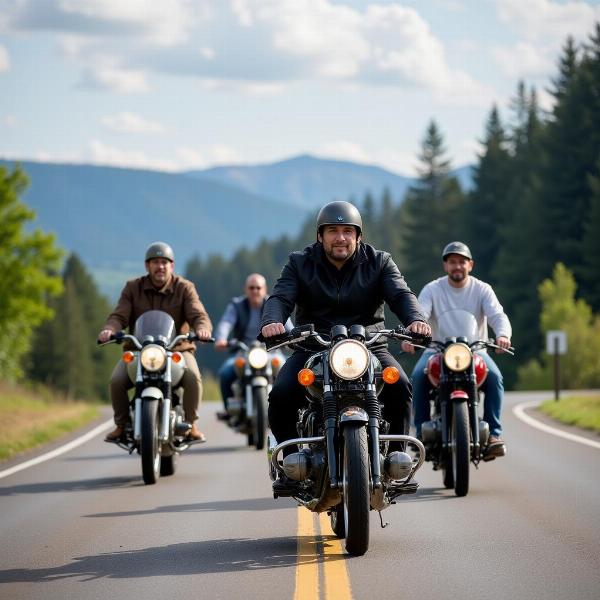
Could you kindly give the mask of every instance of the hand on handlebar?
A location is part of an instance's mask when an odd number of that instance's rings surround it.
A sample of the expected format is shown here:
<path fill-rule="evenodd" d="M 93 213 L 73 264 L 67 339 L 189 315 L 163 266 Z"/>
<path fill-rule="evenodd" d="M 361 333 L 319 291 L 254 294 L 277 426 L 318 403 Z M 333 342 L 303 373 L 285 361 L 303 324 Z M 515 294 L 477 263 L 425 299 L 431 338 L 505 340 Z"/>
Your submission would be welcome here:
<path fill-rule="evenodd" d="M 415 346 L 411 343 L 407 341 L 402 341 L 401 343 L 401 347 L 403 351 L 411 354 L 414 354 L 416 350 Z"/>
<path fill-rule="evenodd" d="M 98 342 L 101 343 L 105 343 L 109 341 L 114 332 L 112 330 L 108 329 L 102 329 L 98 335 Z"/>
<path fill-rule="evenodd" d="M 421 321 L 413 321 L 408 327 L 407 329 L 412 332 L 425 337 L 430 337 L 432 334 L 431 328 L 429 324 L 425 322 Z"/>
<path fill-rule="evenodd" d="M 504 336 L 500 336 L 495 340 L 496 345 L 501 347 L 499 349 L 495 349 L 495 352 L 498 354 L 504 353 L 505 350 L 510 350 L 511 348 L 511 343 L 510 339 Z"/>
<path fill-rule="evenodd" d="M 216 340 L 214 345 L 215 349 L 219 350 L 223 350 L 227 348 L 228 348 L 229 344 L 227 340 L 219 339 L 220 340 Z"/>
<path fill-rule="evenodd" d="M 264 338 L 268 338 L 284 334 L 286 331 L 284 325 L 281 323 L 272 323 L 264 326 L 261 331 Z"/>
<path fill-rule="evenodd" d="M 210 340 L 211 336 L 211 332 L 207 329 L 200 328 L 195 331 L 197 338 L 201 341 L 206 341 Z"/>

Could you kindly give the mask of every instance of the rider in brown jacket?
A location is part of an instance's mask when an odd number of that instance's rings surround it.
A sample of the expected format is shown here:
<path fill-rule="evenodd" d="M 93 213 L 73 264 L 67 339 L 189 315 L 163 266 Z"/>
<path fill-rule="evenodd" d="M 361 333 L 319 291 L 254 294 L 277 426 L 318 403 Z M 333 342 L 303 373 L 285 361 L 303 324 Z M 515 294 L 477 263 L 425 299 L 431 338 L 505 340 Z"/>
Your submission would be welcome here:
<path fill-rule="evenodd" d="M 170 246 L 163 242 L 155 242 L 148 247 L 145 258 L 145 264 L 147 275 L 128 281 L 122 291 L 117 305 L 108 318 L 104 327 L 98 337 L 100 342 L 107 342 L 111 335 L 126 328 L 132 331 L 136 320 L 143 313 L 150 310 L 160 310 L 166 312 L 173 318 L 178 333 L 187 333 L 192 327 L 199 339 L 206 340 L 211 336 L 212 324 L 192 282 L 174 274 L 174 254 Z M 205 435 L 199 431 L 195 422 L 198 418 L 198 409 L 202 396 L 202 386 L 201 377 L 194 354 L 195 346 L 192 342 L 184 341 L 177 346 L 177 350 L 183 353 L 187 369 L 182 380 L 184 391 L 184 409 L 186 421 L 193 425 L 187 436 L 195 440 L 205 440 Z M 127 374 L 125 363 L 119 361 L 112 374 L 109 386 L 116 428 L 105 437 L 111 441 L 121 438 L 129 418 L 129 403 L 128 390 L 133 386 Z"/>

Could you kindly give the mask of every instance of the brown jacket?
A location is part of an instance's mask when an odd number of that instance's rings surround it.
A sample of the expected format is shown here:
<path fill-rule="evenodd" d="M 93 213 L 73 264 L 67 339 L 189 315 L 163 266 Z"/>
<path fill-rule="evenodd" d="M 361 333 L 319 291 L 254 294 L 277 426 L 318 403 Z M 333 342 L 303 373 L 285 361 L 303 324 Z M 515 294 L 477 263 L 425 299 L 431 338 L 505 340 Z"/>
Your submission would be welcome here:
<path fill-rule="evenodd" d="M 181 277 L 173 275 L 167 284 L 160 289 L 155 289 L 148 275 L 128 281 L 122 291 L 117 305 L 106 321 L 105 328 L 116 332 L 128 328 L 132 333 L 137 317 L 150 310 L 161 310 L 169 314 L 174 320 L 178 333 L 186 333 L 190 331 L 190 325 L 193 330 L 202 329 L 212 330 L 212 324 L 192 282 Z M 179 351 L 195 350 L 195 344 L 185 341 L 176 346 Z"/>

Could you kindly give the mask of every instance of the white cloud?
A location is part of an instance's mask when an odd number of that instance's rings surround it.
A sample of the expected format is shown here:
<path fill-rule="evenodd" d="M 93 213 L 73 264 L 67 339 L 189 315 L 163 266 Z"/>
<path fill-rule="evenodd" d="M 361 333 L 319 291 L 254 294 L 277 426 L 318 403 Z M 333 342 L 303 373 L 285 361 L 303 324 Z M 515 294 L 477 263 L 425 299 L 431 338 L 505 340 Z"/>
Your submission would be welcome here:
<path fill-rule="evenodd" d="M 230 146 L 225 144 L 215 144 L 209 148 L 209 162 L 212 164 L 229 164 L 241 162 L 241 157 L 237 150 Z"/>
<path fill-rule="evenodd" d="M 174 160 L 151 158 L 142 152 L 137 150 L 127 150 L 107 145 L 102 142 L 97 140 L 92 140 L 89 145 L 89 149 L 86 155 L 87 161 L 99 165 L 148 169 L 167 171 L 175 171 L 179 168 L 177 164 Z"/>
<path fill-rule="evenodd" d="M 526 42 L 519 42 L 515 46 L 509 47 L 496 47 L 492 49 L 492 54 L 496 62 L 507 76 L 516 79 L 528 77 L 543 77 L 554 71 L 555 61 L 555 53 L 546 48 L 542 47 Z"/>
<path fill-rule="evenodd" d="M 159 133 L 165 131 L 165 127 L 159 122 L 146 119 L 138 114 L 123 112 L 116 115 L 110 115 L 106 116 L 101 119 L 102 124 L 107 128 L 114 131 L 128 133 Z"/>
<path fill-rule="evenodd" d="M 149 91 L 149 86 L 146 79 L 146 75 L 144 71 L 127 68 L 120 65 L 116 58 L 108 57 L 94 57 L 84 71 L 83 75 L 82 84 L 85 87 L 97 88 L 123 94 L 142 93 Z"/>
<path fill-rule="evenodd" d="M 565 2 L 558 2 L 550 0 L 495 0 L 496 9 L 500 19 L 511 26 L 525 38 L 529 40 L 542 41 L 546 43 L 551 39 L 555 42 L 562 43 L 569 34 L 578 39 L 584 39 L 590 31 L 594 22 L 600 20 L 600 6 L 594 6 L 579 0 L 569 0 Z"/>
<path fill-rule="evenodd" d="M 10 63 L 9 56 L 8 52 L 4 46 L 0 45 L 0 73 L 8 71 L 10 67 Z"/>

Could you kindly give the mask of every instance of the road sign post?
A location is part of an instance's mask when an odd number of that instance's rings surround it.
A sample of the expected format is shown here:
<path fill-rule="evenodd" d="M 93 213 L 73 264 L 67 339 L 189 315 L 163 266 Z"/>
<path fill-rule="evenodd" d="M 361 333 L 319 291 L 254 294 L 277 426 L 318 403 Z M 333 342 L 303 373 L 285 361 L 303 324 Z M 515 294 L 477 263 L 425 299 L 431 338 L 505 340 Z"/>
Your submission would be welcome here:
<path fill-rule="evenodd" d="M 567 341 L 566 332 L 561 330 L 548 330 L 546 336 L 546 352 L 549 354 L 554 355 L 554 380 L 555 400 L 558 401 L 560 397 L 560 355 L 567 353 Z"/>

